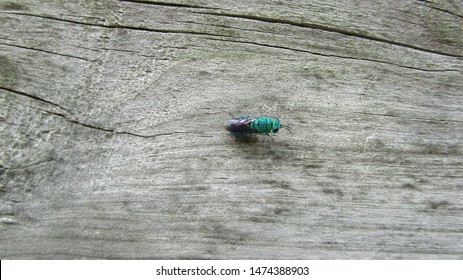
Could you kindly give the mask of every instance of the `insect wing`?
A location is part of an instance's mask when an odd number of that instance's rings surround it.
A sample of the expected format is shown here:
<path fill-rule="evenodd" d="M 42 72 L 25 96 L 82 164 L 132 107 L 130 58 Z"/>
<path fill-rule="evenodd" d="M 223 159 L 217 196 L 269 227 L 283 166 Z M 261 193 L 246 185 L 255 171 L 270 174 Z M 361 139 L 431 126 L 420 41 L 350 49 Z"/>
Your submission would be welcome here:
<path fill-rule="evenodd" d="M 230 119 L 225 122 L 225 129 L 234 134 L 245 134 L 256 133 L 256 130 L 252 128 L 250 124 L 256 119 L 252 118 L 245 118 L 242 117 L 238 118 L 234 118 Z"/>

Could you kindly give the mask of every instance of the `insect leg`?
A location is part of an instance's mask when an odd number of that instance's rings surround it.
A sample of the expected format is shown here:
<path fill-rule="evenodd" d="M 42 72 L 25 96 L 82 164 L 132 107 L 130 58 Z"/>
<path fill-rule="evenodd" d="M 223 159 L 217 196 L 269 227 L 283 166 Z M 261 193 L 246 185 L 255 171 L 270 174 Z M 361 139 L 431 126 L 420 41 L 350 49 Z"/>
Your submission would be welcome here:
<path fill-rule="evenodd" d="M 274 142 L 273 137 L 268 133 L 266 133 L 267 137 L 268 135 L 272 141 L 273 142 Z"/>

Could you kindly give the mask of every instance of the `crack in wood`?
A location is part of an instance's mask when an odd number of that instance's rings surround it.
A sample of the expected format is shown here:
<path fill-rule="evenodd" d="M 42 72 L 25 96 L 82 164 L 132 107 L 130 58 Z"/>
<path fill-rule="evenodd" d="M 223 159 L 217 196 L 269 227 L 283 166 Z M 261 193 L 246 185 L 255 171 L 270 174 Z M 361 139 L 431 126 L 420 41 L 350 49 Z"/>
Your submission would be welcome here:
<path fill-rule="evenodd" d="M 23 166 L 11 167 L 7 167 L 9 166 L 2 167 L 2 169 L 8 171 L 12 171 L 26 169 L 31 167 L 40 165 L 44 163 L 48 163 L 56 160 L 52 158 L 48 158 L 50 159 L 47 159 L 39 161 Z"/>
<path fill-rule="evenodd" d="M 251 20 L 259 21 L 263 22 L 272 23 L 282 24 L 299 27 L 320 30 L 328 32 L 336 33 L 367 40 L 379 42 L 411 49 L 424 52 L 441 55 L 453 57 L 462 58 L 463 55 L 459 55 L 425 48 L 409 44 L 386 39 L 370 35 L 362 34 L 353 31 L 345 30 L 333 27 L 326 26 L 318 24 L 304 22 L 304 23 L 281 19 L 271 18 L 259 16 L 227 13 L 199 12 L 191 12 L 193 13 L 210 15 Z"/>
<path fill-rule="evenodd" d="M 212 33 L 192 31 L 171 29 L 149 28 L 148 27 L 134 26 L 122 25 L 117 23 L 103 24 L 87 22 L 78 21 L 74 20 L 60 18 L 48 15 L 39 15 L 27 13 L 22 13 L 16 12 L 12 13 L 8 12 L 8 14 L 27 16 L 46 19 L 50 20 L 54 20 L 63 22 L 76 24 L 97 27 L 113 29 L 123 29 L 141 31 L 152 32 L 165 33 L 178 34 L 195 35 L 199 35 L 221 37 L 233 37 L 231 36 L 214 34 Z"/>
<path fill-rule="evenodd" d="M 456 13 L 442 8 L 438 7 L 435 6 L 436 3 L 428 0 L 417 0 L 415 1 L 420 2 L 421 5 L 428 8 L 432 9 L 455 16 L 461 18 L 463 18 L 463 15 L 459 14 Z"/>
<path fill-rule="evenodd" d="M 47 100 L 36 96 L 31 94 L 16 90 L 0 86 L 0 89 L 14 94 L 27 97 L 38 101 L 43 102 L 47 104 L 55 106 L 63 110 L 68 111 L 70 111 L 69 110 L 56 103 Z"/>
<path fill-rule="evenodd" d="M 139 134 L 131 132 L 123 131 L 119 131 L 115 129 L 111 128 L 106 128 L 86 123 L 81 122 L 74 119 L 70 119 L 64 114 L 59 113 L 46 110 L 42 110 L 50 114 L 52 114 L 63 118 L 68 122 L 88 128 L 110 133 L 122 135 L 127 135 L 136 137 L 147 138 L 155 138 L 161 136 L 168 136 L 178 134 L 192 133 L 191 132 L 181 131 L 162 133 L 147 135 Z"/>
<path fill-rule="evenodd" d="M 226 40 L 214 38 L 208 38 L 208 40 L 211 40 L 227 42 L 247 44 L 255 45 L 263 47 L 275 48 L 280 49 L 299 52 L 306 53 L 326 57 L 332 57 L 344 59 L 356 60 L 372 62 L 385 64 L 399 67 L 414 70 L 426 72 L 461 72 L 456 69 L 428 69 L 410 66 L 403 65 L 395 63 L 379 60 L 364 58 L 347 56 L 328 54 L 323 54 L 323 53 L 293 48 L 273 45 L 255 42 L 246 41 L 232 40 Z"/>
<path fill-rule="evenodd" d="M 125 2 L 142 4 L 153 5 L 161 6 L 174 7 L 186 8 L 203 9 L 211 9 L 215 10 L 216 8 L 209 7 L 205 6 L 196 5 L 188 4 L 176 3 L 166 2 L 156 1 L 136 0 L 119 0 L 119 2 Z"/>
<path fill-rule="evenodd" d="M 166 29 L 158 29 L 143 27 L 138 27 L 115 24 L 98 24 L 58 18 L 51 16 L 37 15 L 25 13 L 12 13 L 14 14 L 41 18 L 71 23 L 104 28 L 125 29 L 150 32 L 181 34 L 209 36 L 209 40 L 250 44 L 264 47 L 268 47 L 307 53 L 327 57 L 332 57 L 365 61 L 381 63 L 408 69 L 427 72 L 460 72 L 459 70 L 453 69 L 427 69 L 416 67 L 403 65 L 385 61 L 372 59 L 346 56 L 326 54 L 293 48 L 273 45 L 255 42 L 234 40 L 235 37 L 204 32 Z M 257 20 L 275 23 L 286 24 L 302 27 L 319 29 L 331 32 L 335 32 L 350 36 L 373 40 L 379 42 L 387 43 L 398 46 L 407 47 L 417 50 L 429 53 L 444 55 L 452 57 L 463 57 L 458 55 L 443 53 L 411 46 L 395 42 L 361 35 L 328 27 L 324 27 L 316 25 L 295 23 L 290 21 L 252 16 L 233 15 L 227 14 L 197 12 L 199 13 L 248 19 Z M 231 40 L 221 39 L 219 38 L 231 38 Z"/>
<path fill-rule="evenodd" d="M 4 43 L 0 43 L 0 45 L 4 45 L 7 46 L 20 48 L 35 51 L 42 52 L 55 55 L 72 58 L 81 60 L 89 62 L 94 62 L 94 61 L 81 57 L 76 56 L 72 55 L 59 53 L 46 50 L 32 47 L 24 46 L 13 44 Z"/>
<path fill-rule="evenodd" d="M 139 134 L 131 132 L 123 131 L 119 131 L 115 129 L 110 128 L 106 128 L 90 124 L 81 122 L 73 119 L 69 119 L 64 113 L 55 112 L 41 108 L 39 109 L 50 114 L 61 117 L 65 120 L 71 123 L 76 124 L 88 128 L 116 134 L 125 135 L 144 138 L 153 138 L 161 136 L 167 136 L 176 134 L 180 134 L 193 133 L 186 131 L 180 131 L 161 133 L 154 134 L 148 135 Z M 58 104 L 30 94 L 16 90 L 6 88 L 0 86 L 0 89 L 17 95 L 23 96 L 51 105 L 55 106 L 65 111 L 69 112 L 69 110 L 65 108 Z"/>
<path fill-rule="evenodd" d="M 310 23 L 300 23 L 288 20 L 263 17 L 259 16 L 225 13 L 201 12 L 193 12 L 192 13 L 226 17 L 253 20 L 264 22 L 282 24 L 304 28 L 308 28 L 330 32 L 372 41 L 379 42 L 424 52 L 434 54 L 458 58 L 463 58 L 463 55 L 454 54 L 425 48 L 404 43 L 373 36 L 322 25 Z M 7 12 L 9 14 L 28 16 L 41 18 L 77 24 L 98 27 L 118 29 L 124 29 L 141 31 L 165 33 L 179 34 L 196 35 L 233 38 L 233 36 L 222 35 L 218 34 L 204 32 L 181 30 L 141 27 L 122 25 L 117 23 L 109 24 L 101 24 L 77 21 L 73 20 L 60 18 L 48 15 L 39 15 L 27 13 L 13 12 L 15 13 Z"/>

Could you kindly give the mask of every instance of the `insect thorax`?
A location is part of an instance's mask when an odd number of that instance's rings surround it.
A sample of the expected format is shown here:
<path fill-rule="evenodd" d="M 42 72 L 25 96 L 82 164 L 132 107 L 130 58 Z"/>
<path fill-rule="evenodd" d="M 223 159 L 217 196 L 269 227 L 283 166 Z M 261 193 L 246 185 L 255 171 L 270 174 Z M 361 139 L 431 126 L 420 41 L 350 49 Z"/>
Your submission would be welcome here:
<path fill-rule="evenodd" d="M 258 133 L 270 133 L 274 129 L 273 125 L 274 126 L 275 119 L 270 117 L 259 117 L 252 122 L 252 127 L 257 130 Z"/>

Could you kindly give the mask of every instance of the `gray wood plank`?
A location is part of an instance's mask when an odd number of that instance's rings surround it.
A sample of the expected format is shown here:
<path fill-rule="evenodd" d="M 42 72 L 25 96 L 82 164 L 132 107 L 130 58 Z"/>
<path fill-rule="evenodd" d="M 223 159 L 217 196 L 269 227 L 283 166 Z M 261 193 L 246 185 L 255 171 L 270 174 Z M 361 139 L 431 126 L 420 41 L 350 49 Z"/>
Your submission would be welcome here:
<path fill-rule="evenodd" d="M 1 259 L 252 259 L 461 259 L 463 254 L 462 103 L 463 77 L 462 4 L 457 1 L 403 1 L 392 3 L 369 1 L 344 1 L 335 5 L 318 1 L 37 1 L 0 1 L 0 66 L 1 122 L 0 255 Z M 261 135 L 245 140 L 228 135 L 221 125 L 231 115 L 271 115 L 292 127 L 292 133 L 283 130 L 271 138 Z"/>

